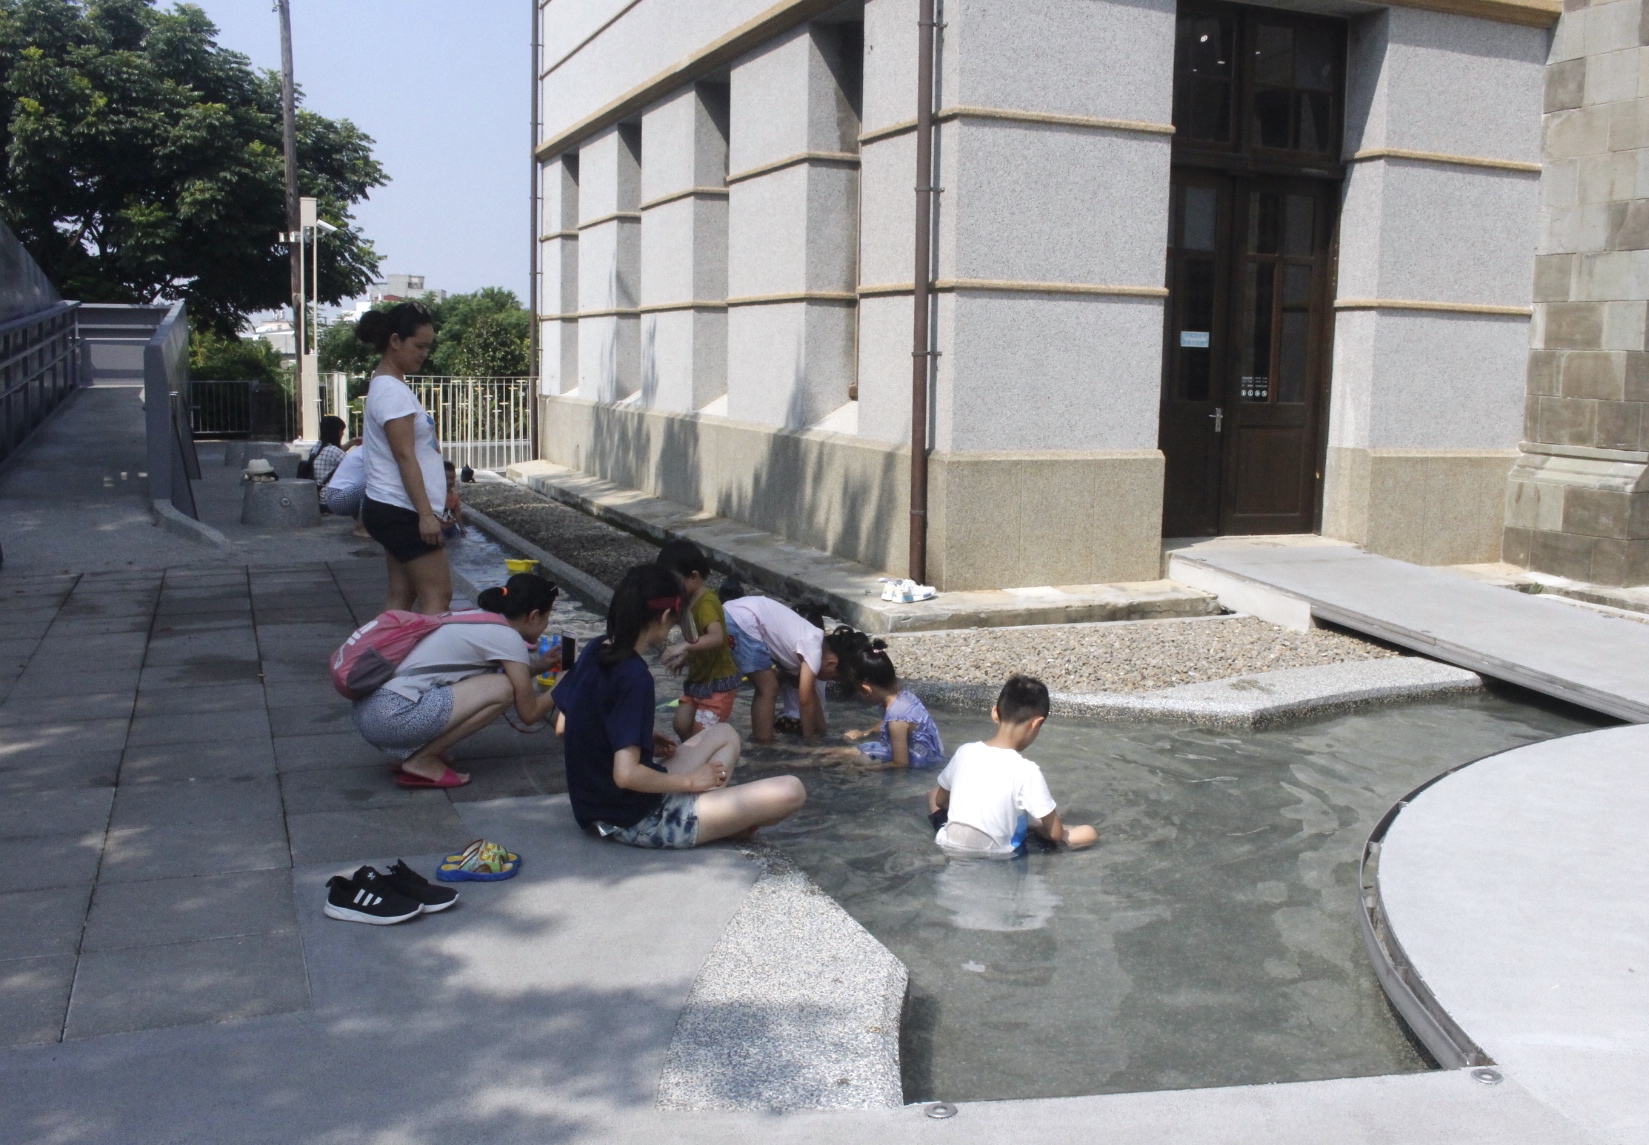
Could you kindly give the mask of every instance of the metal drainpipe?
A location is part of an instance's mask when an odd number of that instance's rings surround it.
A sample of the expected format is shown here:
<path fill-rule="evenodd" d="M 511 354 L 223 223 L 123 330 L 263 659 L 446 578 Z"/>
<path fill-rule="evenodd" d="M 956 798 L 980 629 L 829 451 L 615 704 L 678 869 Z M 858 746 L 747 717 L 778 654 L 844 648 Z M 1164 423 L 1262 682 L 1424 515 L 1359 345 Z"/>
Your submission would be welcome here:
<path fill-rule="evenodd" d="M 919 27 L 918 94 L 916 125 L 916 185 L 912 391 L 911 459 L 910 464 L 909 576 L 921 584 L 927 580 L 928 443 L 927 434 L 930 363 L 932 357 L 929 328 L 933 178 L 932 145 L 935 37 L 936 33 L 935 0 L 920 0 Z"/>
<path fill-rule="evenodd" d="M 539 105 L 541 56 L 541 11 L 538 0 L 529 0 L 532 11 L 532 80 L 530 85 L 531 111 L 531 136 L 529 152 L 531 171 L 529 194 L 530 223 L 529 298 L 530 327 L 529 334 L 529 406 L 530 458 L 536 460 L 540 453 L 540 402 L 539 387 L 540 365 L 540 297 L 541 245 L 539 235 L 539 219 L 541 203 L 541 164 L 536 154 L 541 130 Z"/>

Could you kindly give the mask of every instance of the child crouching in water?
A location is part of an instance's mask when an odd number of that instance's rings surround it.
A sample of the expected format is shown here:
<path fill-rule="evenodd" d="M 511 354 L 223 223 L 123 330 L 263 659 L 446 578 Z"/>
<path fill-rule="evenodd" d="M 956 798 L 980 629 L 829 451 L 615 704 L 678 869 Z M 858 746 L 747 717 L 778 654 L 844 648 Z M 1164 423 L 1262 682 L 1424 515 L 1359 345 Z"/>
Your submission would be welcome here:
<path fill-rule="evenodd" d="M 1075 850 L 1095 844 L 1098 832 L 1091 825 L 1064 827 L 1040 768 L 1020 753 L 1036 739 L 1050 711 L 1049 694 L 1042 680 L 1014 674 L 1006 682 L 990 715 L 998 727 L 990 740 L 962 745 L 941 774 L 929 796 L 930 820 L 937 829 L 935 842 L 952 857 L 1010 858 L 1022 853 L 1031 834 L 1055 847 L 1062 843 Z"/>
<path fill-rule="evenodd" d="M 681 587 L 684 602 L 680 620 L 684 642 L 665 649 L 661 661 L 673 672 L 686 666 L 686 682 L 673 721 L 673 729 L 683 743 L 702 729 L 730 721 L 740 679 L 730 649 L 723 605 L 717 593 L 706 585 L 711 565 L 702 550 L 690 541 L 678 539 L 665 543 L 655 561 L 675 575 Z"/>
<path fill-rule="evenodd" d="M 898 767 L 930 768 L 943 765 L 944 751 L 939 731 L 922 701 L 899 681 L 884 641 L 856 633 L 858 638 L 841 671 L 842 676 L 854 682 L 862 696 L 881 705 L 884 710 L 883 720 L 869 730 L 849 730 L 844 737 L 851 742 L 874 736 L 878 738 L 859 746 L 858 752 L 876 761 Z"/>

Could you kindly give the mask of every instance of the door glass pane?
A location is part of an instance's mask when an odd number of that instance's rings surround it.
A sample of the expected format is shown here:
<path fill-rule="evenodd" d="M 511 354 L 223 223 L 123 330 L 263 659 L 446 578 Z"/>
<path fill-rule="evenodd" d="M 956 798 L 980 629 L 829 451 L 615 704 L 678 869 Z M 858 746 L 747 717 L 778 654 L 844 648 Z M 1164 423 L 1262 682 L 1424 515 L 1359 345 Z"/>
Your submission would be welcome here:
<path fill-rule="evenodd" d="M 1293 94 L 1287 90 L 1277 89 L 1262 89 L 1254 93 L 1253 133 L 1255 142 L 1262 147 L 1289 149 L 1291 140 L 1290 117 Z"/>
<path fill-rule="evenodd" d="M 1253 75 L 1256 83 L 1283 86 L 1292 86 L 1294 69 L 1294 29 L 1290 27 L 1260 24 L 1255 28 L 1254 61 Z"/>
<path fill-rule="evenodd" d="M 1229 143 L 1231 132 L 1231 89 L 1234 59 L 1233 49 L 1235 22 L 1230 18 L 1206 16 L 1183 16 L 1177 22 L 1175 105 L 1172 118 L 1181 139 Z"/>
<path fill-rule="evenodd" d="M 1180 399 L 1188 401 L 1208 401 L 1211 393 L 1211 335 L 1214 313 L 1215 289 L 1215 262 L 1207 259 L 1186 259 L 1181 264 L 1176 303 L 1179 325 L 1176 350 L 1179 355 Z"/>
<path fill-rule="evenodd" d="M 1183 225 L 1180 245 L 1185 249 L 1207 251 L 1215 250 L 1217 229 L 1216 221 L 1217 193 L 1216 188 L 1191 186 L 1185 188 L 1183 204 Z"/>
<path fill-rule="evenodd" d="M 1282 315 L 1278 367 L 1277 402 L 1296 403 L 1303 400 L 1309 348 L 1309 311 L 1285 309 Z"/>
<path fill-rule="evenodd" d="M 1333 40 L 1331 34 L 1324 28 L 1303 27 L 1294 30 L 1293 86 L 1303 90 L 1329 92 L 1333 89 L 1334 67 Z"/>
<path fill-rule="evenodd" d="M 1290 195 L 1287 200 L 1287 215 L 1283 249 L 1285 254 L 1296 256 L 1310 256 L 1313 252 L 1315 201 L 1312 196 Z"/>
<path fill-rule="evenodd" d="M 1254 193 L 1250 198 L 1248 249 L 1251 253 L 1274 254 L 1278 252 L 1281 208 L 1281 196 L 1271 193 Z"/>
<path fill-rule="evenodd" d="M 1270 381 L 1274 264 L 1250 263 L 1247 268 L 1243 317 L 1243 342 L 1240 361 L 1239 398 L 1244 401 L 1264 402 L 1270 399 Z"/>
<path fill-rule="evenodd" d="M 1330 121 L 1331 109 L 1330 96 L 1326 93 L 1306 92 L 1299 94 L 1299 139 L 1295 149 L 1318 154 L 1328 154 L 1333 148 L 1332 126 Z"/>
<path fill-rule="evenodd" d="M 1306 266 L 1292 265 L 1284 268 L 1283 303 L 1285 308 L 1296 307 L 1309 307 L 1310 297 L 1311 267 Z"/>

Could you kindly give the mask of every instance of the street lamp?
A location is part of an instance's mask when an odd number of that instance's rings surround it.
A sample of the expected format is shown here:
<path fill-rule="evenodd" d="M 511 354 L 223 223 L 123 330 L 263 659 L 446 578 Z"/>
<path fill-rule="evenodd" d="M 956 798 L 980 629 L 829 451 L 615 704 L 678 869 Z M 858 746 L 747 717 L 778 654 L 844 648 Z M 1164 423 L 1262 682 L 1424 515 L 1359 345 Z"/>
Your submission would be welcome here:
<path fill-rule="evenodd" d="M 282 241 L 296 246 L 299 258 L 299 279 L 304 295 L 301 306 L 295 308 L 296 324 L 294 331 L 299 387 L 300 439 L 319 441 L 320 402 L 318 362 L 318 252 L 320 235 L 338 232 L 339 228 L 318 217 L 315 197 L 304 197 L 300 199 L 300 232 L 282 232 Z M 334 413 L 348 402 L 341 385 L 333 396 Z"/>

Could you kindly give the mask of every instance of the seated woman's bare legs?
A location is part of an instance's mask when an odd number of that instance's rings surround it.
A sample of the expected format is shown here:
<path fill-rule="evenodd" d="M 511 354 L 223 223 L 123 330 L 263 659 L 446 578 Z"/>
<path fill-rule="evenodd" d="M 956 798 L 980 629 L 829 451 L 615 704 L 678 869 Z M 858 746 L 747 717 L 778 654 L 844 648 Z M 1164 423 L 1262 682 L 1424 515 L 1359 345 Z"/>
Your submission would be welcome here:
<path fill-rule="evenodd" d="M 724 787 L 700 794 L 696 800 L 699 825 L 697 839 L 700 844 L 731 837 L 747 838 L 759 828 L 776 824 L 795 814 L 805 803 L 806 791 L 801 781 L 793 776 L 777 776 L 729 787 Z"/>
<path fill-rule="evenodd" d="M 443 613 L 450 609 L 452 590 L 450 565 L 446 549 L 440 548 L 402 565 L 417 601 L 417 611 L 426 615 Z"/>
<path fill-rule="evenodd" d="M 799 810 L 806 798 L 805 788 L 796 777 L 780 776 L 704 792 L 697 797 L 698 843 L 737 836 L 747 836 L 758 828 L 780 822 Z M 705 729 L 683 743 L 665 767 L 673 774 L 684 774 L 712 761 L 722 763 L 730 779 L 741 754 L 742 744 L 737 731 L 724 723 Z"/>
<path fill-rule="evenodd" d="M 458 742 L 480 730 L 498 718 L 513 702 L 513 689 L 506 675 L 489 673 L 461 680 L 452 685 L 453 710 L 444 731 L 401 764 L 402 771 L 431 780 L 439 780 L 447 768 L 447 750 Z M 468 773 L 459 773 L 467 780 Z"/>
<path fill-rule="evenodd" d="M 663 764 L 671 775 L 684 775 L 711 761 L 723 764 L 729 781 L 742 753 L 742 742 L 736 730 L 725 724 L 717 724 L 702 730 L 681 742 L 675 754 Z"/>

